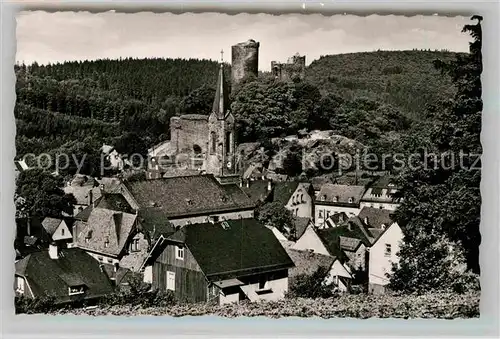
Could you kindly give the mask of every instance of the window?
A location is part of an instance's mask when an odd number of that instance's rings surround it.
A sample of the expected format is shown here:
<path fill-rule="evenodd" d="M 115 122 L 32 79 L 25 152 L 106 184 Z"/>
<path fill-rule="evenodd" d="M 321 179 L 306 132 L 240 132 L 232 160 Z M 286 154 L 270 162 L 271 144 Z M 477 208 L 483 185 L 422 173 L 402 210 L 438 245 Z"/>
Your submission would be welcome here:
<path fill-rule="evenodd" d="M 349 203 L 353 203 L 353 199 L 351 196 L 348 201 Z"/>
<path fill-rule="evenodd" d="M 107 237 L 106 236 L 104 244 L 105 248 L 108 248 L 109 246 L 109 238 Z"/>
<path fill-rule="evenodd" d="M 109 263 L 113 263 L 113 260 L 110 258 L 108 258 L 107 261 Z"/>
<path fill-rule="evenodd" d="M 175 291 L 175 272 L 167 271 L 166 284 L 166 289 L 169 290 Z"/>
<path fill-rule="evenodd" d="M 330 216 L 330 211 L 326 211 L 326 218 L 329 218 Z"/>
<path fill-rule="evenodd" d="M 103 257 L 101 255 L 100 257 L 99 255 L 98 260 L 102 262 L 103 261 Z"/>
<path fill-rule="evenodd" d="M 231 132 L 227 132 L 226 135 L 226 144 L 225 142 L 226 150 L 226 154 L 231 154 L 232 152 L 231 138 L 232 140 Z"/>
<path fill-rule="evenodd" d="M 216 150 L 216 134 L 213 130 L 210 134 L 211 136 L 211 148 L 210 150 L 211 154 L 215 154 Z"/>
<path fill-rule="evenodd" d="M 69 288 L 69 292 L 68 290 L 69 295 L 73 295 L 80 294 L 84 293 L 84 286 L 72 286 L 70 287 Z"/>
<path fill-rule="evenodd" d="M 319 218 L 323 218 L 323 210 L 319 210 Z"/>
<path fill-rule="evenodd" d="M 304 196 L 302 193 L 300 196 L 300 202 L 304 202 L 305 200 L 304 201 Z"/>
<path fill-rule="evenodd" d="M 391 255 L 392 247 L 391 249 L 391 244 L 385 244 L 385 255 L 386 257 L 390 257 Z"/>
<path fill-rule="evenodd" d="M 24 294 L 24 288 L 25 284 L 24 279 L 20 277 L 16 277 L 16 292 L 21 293 L 19 294 Z"/>
<path fill-rule="evenodd" d="M 61 230 L 61 235 L 64 236 L 65 235 L 65 231 L 63 227 Z"/>
<path fill-rule="evenodd" d="M 183 260 L 184 260 L 184 248 L 182 247 L 176 246 L 176 259 Z"/>
<path fill-rule="evenodd" d="M 131 250 L 132 252 L 136 252 L 140 251 L 139 240 L 138 238 L 134 238 L 133 240 L 132 238 L 131 246 Z"/>

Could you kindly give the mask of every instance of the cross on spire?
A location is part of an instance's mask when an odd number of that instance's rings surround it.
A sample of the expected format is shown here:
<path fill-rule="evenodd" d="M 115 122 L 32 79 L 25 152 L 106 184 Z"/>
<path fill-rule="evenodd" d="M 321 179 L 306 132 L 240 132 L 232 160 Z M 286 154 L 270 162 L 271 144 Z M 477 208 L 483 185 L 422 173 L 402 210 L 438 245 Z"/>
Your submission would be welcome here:
<path fill-rule="evenodd" d="M 223 63 L 223 56 L 224 52 L 222 48 L 220 54 L 221 52 L 221 63 Z"/>

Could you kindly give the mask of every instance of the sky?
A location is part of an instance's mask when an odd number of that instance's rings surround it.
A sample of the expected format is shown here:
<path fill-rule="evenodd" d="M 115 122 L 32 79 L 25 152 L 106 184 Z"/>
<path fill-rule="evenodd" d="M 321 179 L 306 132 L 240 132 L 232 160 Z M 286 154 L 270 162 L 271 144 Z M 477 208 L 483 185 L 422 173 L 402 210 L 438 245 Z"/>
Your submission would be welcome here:
<path fill-rule="evenodd" d="M 249 14 L 228 15 L 215 13 L 181 14 L 143 12 L 131 14 L 108 12 L 94 14 L 89 12 L 55 12 L 32 11 L 19 13 L 17 17 L 17 62 L 46 64 L 71 60 L 91 60 L 103 58 L 115 59 L 128 57 L 193 58 L 219 60 L 223 49 L 226 62 L 230 59 L 231 45 L 251 39 L 260 42 L 259 57 L 259 70 L 268 71 L 272 60 L 283 62 L 296 53 L 306 56 L 306 65 L 323 55 L 379 50 L 442 49 L 459 52 L 467 52 L 470 37 L 461 31 L 462 27 L 470 21 L 468 17 L 420 16 L 405 17 L 392 15 L 386 16 L 373 15 L 365 17 L 350 15 L 324 16 L 320 14 L 291 14 L 287 15 Z"/>

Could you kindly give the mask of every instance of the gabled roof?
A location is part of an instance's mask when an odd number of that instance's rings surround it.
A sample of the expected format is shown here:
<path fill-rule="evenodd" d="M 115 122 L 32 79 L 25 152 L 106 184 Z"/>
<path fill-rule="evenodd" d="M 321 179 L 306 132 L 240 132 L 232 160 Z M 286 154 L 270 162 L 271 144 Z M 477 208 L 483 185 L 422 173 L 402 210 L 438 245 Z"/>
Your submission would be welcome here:
<path fill-rule="evenodd" d="M 193 215 L 202 215 L 226 211 L 231 211 L 252 209 L 255 205 L 247 195 L 236 185 L 221 185 L 212 174 L 195 176 L 176 177 L 159 179 L 129 182 L 125 184 L 141 208 L 154 207 L 163 211 L 164 215 L 169 218 L 181 217 Z"/>
<path fill-rule="evenodd" d="M 94 186 L 83 183 L 83 186 L 75 185 L 64 186 L 64 192 L 67 194 L 73 194 L 76 200 L 76 204 L 81 205 L 90 205 L 90 194 L 92 194 L 92 200 L 97 199 L 101 196 L 101 192 L 99 188 Z"/>
<path fill-rule="evenodd" d="M 311 218 L 307 217 L 301 217 L 293 216 L 293 223 L 295 227 L 296 233 L 296 238 L 299 239 L 304 233 L 311 220 Z"/>
<path fill-rule="evenodd" d="M 358 217 L 365 222 L 365 218 L 368 222 L 367 226 L 374 228 L 378 228 L 378 229 L 382 228 L 382 225 L 389 226 L 394 222 L 391 217 L 394 212 L 389 210 L 369 207 L 364 207 L 359 213 Z"/>
<path fill-rule="evenodd" d="M 325 222 L 325 224 L 329 227 L 334 227 L 338 225 L 340 223 L 342 223 L 348 220 L 349 218 L 349 216 L 344 212 L 337 212 L 339 213 L 335 213 L 328 218 L 327 219 Z"/>
<path fill-rule="evenodd" d="M 324 229 L 317 230 L 318 235 L 331 255 L 338 256 L 341 261 L 345 258 L 342 250 L 355 251 L 361 243 L 370 246 L 370 241 L 360 227 L 363 225 L 356 224 L 356 218 L 352 218 L 347 221 L 351 223 L 350 230 L 348 225 L 346 224 L 340 226 Z M 346 238 L 354 239 L 356 240 L 349 240 Z"/>
<path fill-rule="evenodd" d="M 100 208 L 94 208 L 91 212 L 87 222 L 77 221 L 77 225 L 78 233 L 76 238 L 77 246 L 88 250 L 113 256 L 119 256 L 122 252 L 127 243 L 128 238 L 134 230 L 135 222 L 136 224 L 137 215 Z M 85 239 L 89 238 L 88 243 Z"/>
<path fill-rule="evenodd" d="M 96 205 L 97 208 L 107 209 L 115 211 L 119 211 L 133 214 L 134 212 L 133 208 L 130 205 L 123 195 L 118 193 L 104 193 L 101 199 Z"/>
<path fill-rule="evenodd" d="M 194 257 L 206 277 L 211 281 L 261 273 L 290 268 L 294 265 L 292 261 L 281 244 L 276 238 L 271 230 L 261 224 L 256 219 L 251 219 L 228 220 L 224 222 L 186 225 L 173 235 L 170 239 L 184 242 Z M 222 225 L 227 225 L 226 230 Z"/>
<path fill-rule="evenodd" d="M 273 196 L 273 200 L 274 202 L 278 202 L 282 205 L 285 206 L 289 201 L 293 194 L 296 190 L 299 185 L 299 182 L 295 181 L 285 181 L 283 182 L 278 182 L 274 184 Z"/>
<path fill-rule="evenodd" d="M 58 259 L 51 259 L 47 250 L 32 253 L 20 260 L 15 265 L 16 269 L 15 274 L 23 277 L 28 281 L 29 287 L 35 297 L 54 296 L 59 303 L 81 298 L 91 298 L 104 296 L 113 292 L 113 287 L 106 273 L 100 269 L 99 262 L 79 248 L 60 249 L 60 255 Z M 77 287 L 74 285 L 84 285 L 86 289 L 84 295 L 69 296 L 69 287 Z"/>
<path fill-rule="evenodd" d="M 363 186 L 340 185 L 334 184 L 326 184 L 322 186 L 322 187 L 317 197 L 316 201 L 320 203 L 324 202 L 328 203 L 349 204 L 359 204 L 360 201 L 365 191 L 365 187 Z M 352 202 L 349 202 L 349 199 L 352 199 Z"/>
<path fill-rule="evenodd" d="M 335 261 L 337 257 L 328 256 L 308 251 L 301 251 L 290 248 L 285 249 L 294 263 L 295 267 L 289 270 L 289 277 L 292 281 L 295 278 L 300 275 L 312 275 L 319 267 L 323 267 L 329 269 Z"/>
<path fill-rule="evenodd" d="M 174 226 L 170 223 L 163 210 L 158 208 L 146 208 L 139 210 L 138 219 L 144 230 L 147 231 L 152 241 L 156 240 L 161 234 L 165 237 L 170 235 L 175 232 Z"/>
<path fill-rule="evenodd" d="M 257 203 L 265 200 L 271 195 L 272 189 L 268 191 L 268 180 L 248 180 L 242 185 L 241 189 L 245 194 L 251 198 L 253 202 Z"/>
<path fill-rule="evenodd" d="M 53 235 L 63 220 L 58 218 L 55 218 L 47 217 L 42 221 L 42 225 L 47 233 L 48 234 L 51 236 Z"/>

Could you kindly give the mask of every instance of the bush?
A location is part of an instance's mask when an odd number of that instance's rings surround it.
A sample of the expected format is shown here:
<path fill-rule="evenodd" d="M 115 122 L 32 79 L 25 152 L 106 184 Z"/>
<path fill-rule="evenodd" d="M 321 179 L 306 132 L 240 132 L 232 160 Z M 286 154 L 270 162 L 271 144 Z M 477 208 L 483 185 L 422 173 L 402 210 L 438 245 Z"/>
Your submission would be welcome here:
<path fill-rule="evenodd" d="M 288 297 L 295 298 L 327 298 L 331 297 L 335 294 L 333 285 L 327 285 L 323 283 L 325 279 L 328 272 L 325 267 L 320 266 L 313 274 L 309 275 L 306 274 L 298 275 L 295 280 L 290 286 Z"/>
<path fill-rule="evenodd" d="M 41 313 L 48 313 L 57 309 L 59 307 L 55 303 L 55 299 L 51 297 L 33 298 L 22 296 L 15 296 L 15 313 L 17 314 L 28 313 L 26 314 Z"/>

